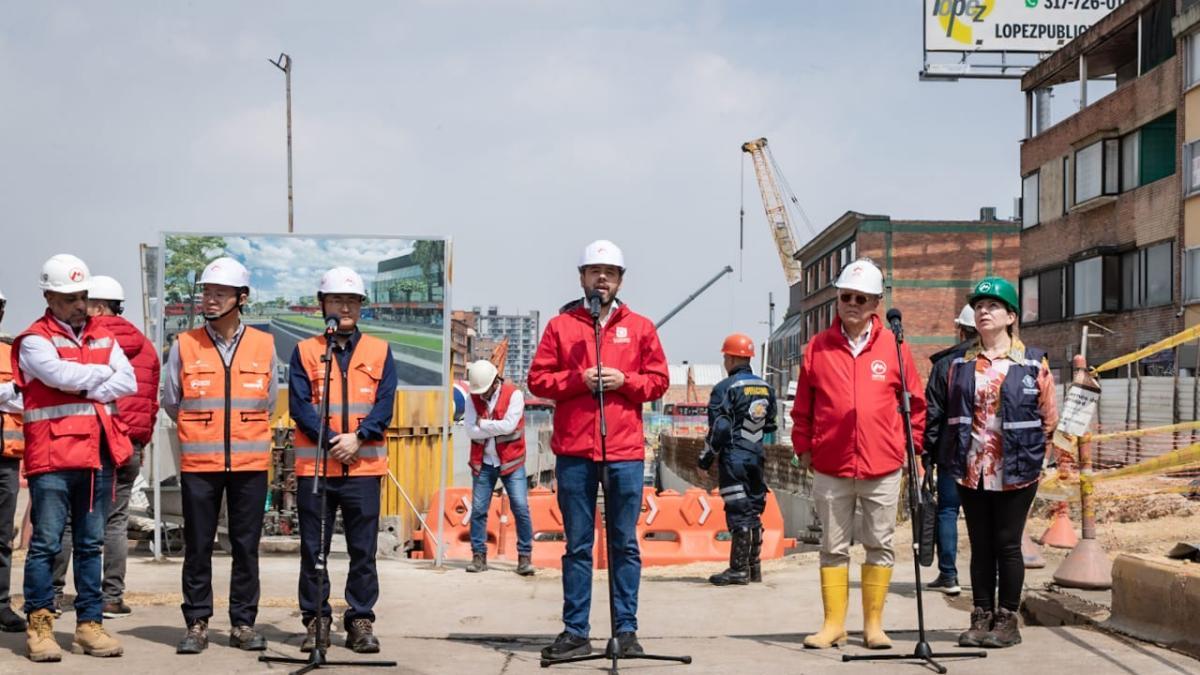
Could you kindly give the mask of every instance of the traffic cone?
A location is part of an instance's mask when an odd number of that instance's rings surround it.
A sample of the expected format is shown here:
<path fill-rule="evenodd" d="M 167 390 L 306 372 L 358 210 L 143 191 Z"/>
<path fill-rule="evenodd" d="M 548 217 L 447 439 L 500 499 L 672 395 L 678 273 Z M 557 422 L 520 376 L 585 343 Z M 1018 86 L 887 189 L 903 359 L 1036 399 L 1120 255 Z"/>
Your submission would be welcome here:
<path fill-rule="evenodd" d="M 1025 569 L 1039 569 L 1045 567 L 1046 563 L 1039 546 L 1032 540 L 1027 531 L 1024 531 L 1022 537 L 1022 553 Z"/>
<path fill-rule="evenodd" d="M 1069 504 L 1065 501 L 1057 503 L 1050 525 L 1040 538 L 1043 545 L 1066 549 L 1073 549 L 1079 541 L 1078 537 L 1069 518 Z"/>

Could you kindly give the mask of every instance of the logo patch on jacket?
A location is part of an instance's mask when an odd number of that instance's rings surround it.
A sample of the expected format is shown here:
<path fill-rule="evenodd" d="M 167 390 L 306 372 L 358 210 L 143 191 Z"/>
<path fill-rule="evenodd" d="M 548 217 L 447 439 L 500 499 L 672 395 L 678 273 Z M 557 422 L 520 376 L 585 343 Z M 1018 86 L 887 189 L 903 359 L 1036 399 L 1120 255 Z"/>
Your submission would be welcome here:
<path fill-rule="evenodd" d="M 870 366 L 873 381 L 884 381 L 887 370 L 887 365 L 883 360 L 877 359 L 872 362 Z"/>
<path fill-rule="evenodd" d="M 766 418 L 769 407 L 769 401 L 766 399 L 755 399 L 750 405 L 749 410 L 749 414 L 752 420 L 756 421 L 760 421 Z"/>
<path fill-rule="evenodd" d="M 623 326 L 618 326 L 615 330 L 615 335 L 613 340 L 614 344 L 625 344 L 630 342 L 630 339 L 627 327 Z"/>
<path fill-rule="evenodd" d="M 1036 388 L 1036 381 L 1031 375 L 1027 374 L 1023 377 L 1022 383 L 1023 387 L 1028 388 Z"/>

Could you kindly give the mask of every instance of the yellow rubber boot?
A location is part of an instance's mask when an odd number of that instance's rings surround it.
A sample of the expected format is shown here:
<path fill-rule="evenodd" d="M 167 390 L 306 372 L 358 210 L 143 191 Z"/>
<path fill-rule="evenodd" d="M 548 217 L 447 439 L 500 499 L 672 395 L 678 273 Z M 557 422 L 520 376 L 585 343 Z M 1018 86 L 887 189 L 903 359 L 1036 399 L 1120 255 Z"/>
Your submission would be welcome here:
<path fill-rule="evenodd" d="M 807 636 L 804 640 L 805 648 L 824 649 L 845 644 L 847 640 L 847 634 L 845 628 L 849 588 L 848 567 L 839 566 L 820 568 L 822 598 L 824 609 L 824 623 L 819 632 Z"/>
<path fill-rule="evenodd" d="M 892 642 L 882 629 L 882 616 L 893 568 L 864 564 L 861 569 L 861 584 L 864 621 L 863 634 L 865 646 L 869 649 L 888 649 L 892 647 Z"/>

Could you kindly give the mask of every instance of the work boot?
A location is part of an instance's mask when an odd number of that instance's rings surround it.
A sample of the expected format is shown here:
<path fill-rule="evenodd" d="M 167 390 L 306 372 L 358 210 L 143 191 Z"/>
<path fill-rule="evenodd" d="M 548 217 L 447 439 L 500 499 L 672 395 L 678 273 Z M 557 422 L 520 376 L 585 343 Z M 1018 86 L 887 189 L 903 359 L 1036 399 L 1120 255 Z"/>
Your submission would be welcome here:
<path fill-rule="evenodd" d="M 307 630 L 307 634 L 300 647 L 300 652 L 307 653 L 313 651 L 317 644 L 318 622 L 315 617 L 307 622 L 306 626 Z M 323 633 L 323 638 L 320 643 L 323 650 L 327 651 L 331 645 L 330 638 L 331 617 L 324 616 L 319 619 Z"/>
<path fill-rule="evenodd" d="M 473 553 L 472 561 L 466 568 L 467 573 L 477 573 L 487 571 L 486 553 Z"/>
<path fill-rule="evenodd" d="M 100 622 L 92 621 L 81 621 L 77 625 L 71 649 L 73 654 L 84 654 L 99 657 L 114 657 L 122 655 L 123 649 L 120 643 L 106 631 Z"/>
<path fill-rule="evenodd" d="M 619 650 L 618 658 L 642 656 L 645 652 L 640 644 L 634 631 L 618 632 L 616 636 Z"/>
<path fill-rule="evenodd" d="M 21 632 L 27 629 L 27 621 L 19 615 L 9 606 L 0 607 L 0 631 L 7 632 Z"/>
<path fill-rule="evenodd" d="M 960 647 L 982 647 L 982 640 L 991 632 L 994 618 L 992 610 L 976 607 L 971 612 L 971 621 L 969 629 L 959 635 L 958 642 Z"/>
<path fill-rule="evenodd" d="M 750 557 L 750 582 L 755 583 L 762 583 L 761 560 L 761 552 L 763 540 L 763 528 L 760 526 L 752 530 L 752 535 Z"/>
<path fill-rule="evenodd" d="M 377 653 L 381 650 L 378 638 L 373 633 L 373 622 L 369 619 L 360 617 L 346 622 L 345 626 L 347 633 L 345 645 L 349 649 L 357 653 Z"/>
<path fill-rule="evenodd" d="M 103 606 L 103 614 L 104 618 L 111 619 L 123 618 L 132 614 L 131 608 L 122 601 L 107 603 Z"/>
<path fill-rule="evenodd" d="M 869 649 L 890 649 L 893 643 L 882 629 L 882 615 L 893 568 L 864 564 L 861 569 L 861 588 L 864 619 L 863 637 L 865 646 Z"/>
<path fill-rule="evenodd" d="M 805 637 L 804 644 L 805 648 L 823 649 L 844 644 L 847 639 L 845 620 L 847 611 L 849 586 L 848 575 L 848 566 L 820 568 L 821 589 L 824 611 L 824 623 L 820 631 Z"/>
<path fill-rule="evenodd" d="M 40 609 L 31 613 L 28 617 L 26 633 L 27 637 L 27 655 L 30 660 L 36 662 L 57 662 L 62 660 L 62 650 L 56 642 L 53 633 L 53 612 L 49 609 Z"/>
<path fill-rule="evenodd" d="M 559 660 L 579 656 L 589 655 L 592 651 L 591 642 L 586 638 L 577 636 L 564 630 L 557 637 L 553 644 L 541 649 L 541 658 L 548 661 Z"/>
<path fill-rule="evenodd" d="M 519 576 L 530 576 L 534 575 L 536 571 L 531 562 L 531 555 L 518 555 L 518 564 L 515 571 Z"/>
<path fill-rule="evenodd" d="M 1005 648 L 1020 644 L 1022 640 L 1019 630 L 1019 621 L 1016 613 L 1001 607 L 996 610 L 992 630 L 984 635 L 980 642 L 981 646 L 989 648 Z"/>
<path fill-rule="evenodd" d="M 736 529 L 731 532 L 732 538 L 730 557 L 730 567 L 723 572 L 710 576 L 709 581 L 714 585 L 720 586 L 731 585 L 745 585 L 749 583 L 750 577 L 750 571 L 751 531 L 747 529 Z"/>
<path fill-rule="evenodd" d="M 199 654 L 207 648 L 208 644 L 208 625 L 206 619 L 198 619 L 189 626 L 185 635 L 177 644 L 176 654 Z"/>
<path fill-rule="evenodd" d="M 266 638 L 249 625 L 240 625 L 234 627 L 229 636 L 229 646 L 247 651 L 262 651 L 266 649 Z"/>

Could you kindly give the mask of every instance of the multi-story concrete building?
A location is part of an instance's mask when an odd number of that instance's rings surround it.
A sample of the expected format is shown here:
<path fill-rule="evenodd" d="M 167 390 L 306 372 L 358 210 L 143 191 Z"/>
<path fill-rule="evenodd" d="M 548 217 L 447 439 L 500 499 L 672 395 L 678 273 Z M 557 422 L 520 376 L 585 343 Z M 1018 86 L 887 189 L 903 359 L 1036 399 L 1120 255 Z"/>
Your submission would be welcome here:
<path fill-rule="evenodd" d="M 1200 205 L 1190 207 L 1196 212 L 1195 238 L 1183 238 L 1178 149 L 1185 138 L 1200 138 L 1200 118 L 1189 128 L 1181 123 L 1180 100 L 1195 67 L 1178 58 L 1172 20 L 1180 6 L 1173 0 L 1130 0 L 1029 71 L 1020 83 L 1026 95 L 1026 135 L 1021 150 L 1022 205 L 1020 334 L 1027 343 L 1047 349 L 1060 377 L 1068 376 L 1069 356 L 1080 351 L 1084 326 L 1095 337 L 1086 347 L 1089 362 L 1097 363 L 1132 351 L 1180 330 L 1184 325 L 1182 303 L 1197 294 L 1181 293 L 1181 251 L 1200 242 Z M 1052 126 L 1042 103 L 1048 89 L 1069 84 L 1078 93 L 1079 109 Z M 1115 89 L 1102 97 L 1089 99 L 1088 82 L 1102 79 L 1115 81 Z M 1194 31 L 1196 10 L 1190 22 L 1175 22 L 1180 31 Z M 1157 358 L 1173 358 L 1169 351 Z"/>
<path fill-rule="evenodd" d="M 477 333 L 479 337 L 498 341 L 506 337 L 509 341 L 504 376 L 508 381 L 518 385 L 524 385 L 533 356 L 536 350 L 540 334 L 539 314 L 535 309 L 524 315 L 503 315 L 498 313 L 498 307 L 491 306 L 483 313 L 478 306 L 471 310 L 478 316 Z"/>
<path fill-rule="evenodd" d="M 473 359 L 473 343 L 476 338 L 477 315 L 473 312 L 458 310 L 453 310 L 451 314 L 451 375 L 453 380 L 467 380 L 467 366 Z"/>
<path fill-rule="evenodd" d="M 870 258 L 884 273 L 884 297 L 879 310 L 881 316 L 894 306 L 902 311 L 906 337 L 923 378 L 930 370 L 929 356 L 956 342 L 954 322 L 972 285 L 985 275 L 998 275 L 1015 280 L 1018 275 L 1020 224 L 997 219 L 993 208 L 982 209 L 980 221 L 893 220 L 887 216 L 847 212 L 805 245 L 795 254 L 804 271 L 802 280 L 790 288 L 789 307 L 783 324 L 774 332 L 770 344 L 768 377 L 778 390 L 786 393 L 788 384 L 796 379 L 805 345 L 834 321 L 837 292 L 833 285 L 843 267 L 859 257 Z"/>

